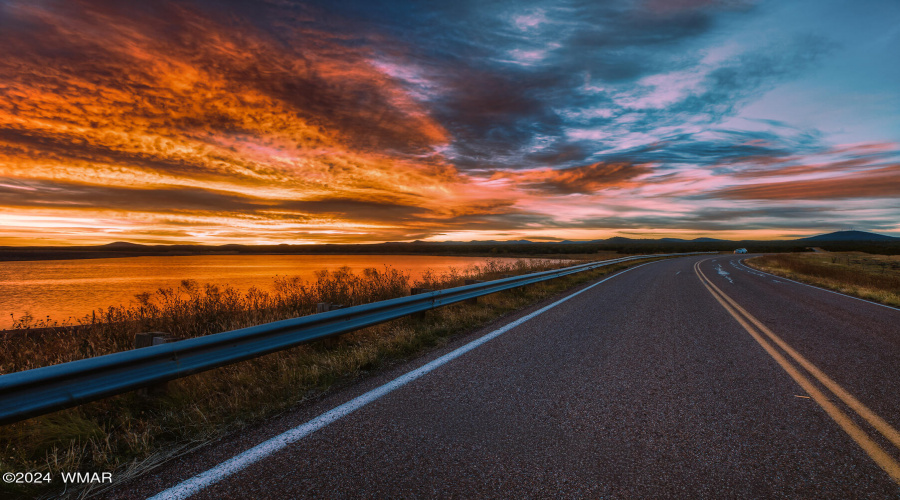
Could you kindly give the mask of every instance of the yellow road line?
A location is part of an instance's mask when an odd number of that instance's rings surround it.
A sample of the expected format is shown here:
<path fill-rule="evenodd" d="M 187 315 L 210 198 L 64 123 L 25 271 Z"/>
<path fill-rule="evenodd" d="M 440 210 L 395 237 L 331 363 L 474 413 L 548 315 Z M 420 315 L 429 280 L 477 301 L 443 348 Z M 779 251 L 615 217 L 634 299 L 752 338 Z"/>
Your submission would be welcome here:
<path fill-rule="evenodd" d="M 873 412 L 790 346 L 778 336 L 728 296 L 707 278 L 709 283 L 719 294 L 758 328 L 799 364 L 839 398 L 861 416 L 895 446 L 900 450 L 900 433 L 887 422 Z"/>
<path fill-rule="evenodd" d="M 751 321 L 755 325 L 760 325 L 760 323 L 711 282 L 700 269 L 698 261 L 694 266 L 694 270 L 704 286 L 723 307 L 758 343 L 813 399 L 896 483 L 900 484 L 900 464 L 887 453 L 844 412 L 836 406 L 806 377 L 796 368 L 747 321 Z M 746 315 L 747 320 L 740 314 Z M 736 309 L 733 304 L 741 309 Z"/>

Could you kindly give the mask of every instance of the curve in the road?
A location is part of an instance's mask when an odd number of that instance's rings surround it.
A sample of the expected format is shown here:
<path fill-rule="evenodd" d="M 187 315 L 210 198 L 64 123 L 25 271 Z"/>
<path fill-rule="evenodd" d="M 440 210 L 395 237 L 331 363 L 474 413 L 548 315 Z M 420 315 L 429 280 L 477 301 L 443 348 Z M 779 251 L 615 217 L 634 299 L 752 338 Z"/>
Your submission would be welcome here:
<path fill-rule="evenodd" d="M 315 421 L 305 437 L 243 464 L 242 468 L 194 491 L 196 499 L 344 497 L 387 498 L 455 497 L 680 498 L 899 498 L 900 487 L 890 472 L 900 453 L 891 435 L 900 427 L 900 318 L 897 311 L 750 270 L 738 262 L 744 255 L 669 259 L 642 267 L 554 304 L 552 299 L 516 314 L 506 333 L 482 342 L 462 356 L 334 420 L 316 420 L 363 395 L 494 332 L 502 323 L 455 339 L 438 350 L 343 389 L 169 463 L 156 471 L 106 494 L 110 499 L 132 500 L 171 490 L 276 437 Z M 879 447 L 888 457 L 880 466 L 850 433 Z M 835 424 L 837 414 L 849 429 Z"/>

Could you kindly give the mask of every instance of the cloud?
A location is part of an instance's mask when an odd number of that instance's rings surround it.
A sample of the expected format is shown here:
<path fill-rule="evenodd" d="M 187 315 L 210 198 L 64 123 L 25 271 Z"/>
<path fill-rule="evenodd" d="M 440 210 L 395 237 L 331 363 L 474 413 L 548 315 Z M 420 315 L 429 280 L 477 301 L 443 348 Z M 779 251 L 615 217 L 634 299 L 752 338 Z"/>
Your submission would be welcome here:
<path fill-rule="evenodd" d="M 9 207 L 45 207 L 142 213 L 213 212 L 238 219 L 267 207 L 325 197 L 340 201 L 352 195 L 360 204 L 383 199 L 426 206 L 415 213 L 446 213 L 465 212 L 469 199 L 458 191 L 467 181 L 435 151 L 448 140 L 445 130 L 389 76 L 371 63 L 371 49 L 347 46 L 341 33 L 277 27 L 257 14 L 242 20 L 214 14 L 201 3 L 162 2 L 130 12 L 107 2 L 69 2 L 62 4 L 6 3 L 2 6 L 9 28 L 0 32 L 0 45 L 6 55 L 0 63 L 0 175 L 36 187 L 24 197 L 5 197 Z M 330 221 L 331 213 L 321 212 L 320 219 Z"/>
<path fill-rule="evenodd" d="M 274 210 L 288 210 L 319 215 L 327 215 L 350 221 L 380 221 L 389 220 L 395 223 L 400 222 L 413 221 L 428 214 L 427 210 L 417 206 L 380 202 L 364 201 L 346 198 L 329 198 L 322 200 L 308 200 L 296 201 L 286 200 L 275 203 Z"/>
<path fill-rule="evenodd" d="M 348 241 L 451 237 L 468 231 L 550 239 L 599 230 L 663 228 L 721 230 L 728 214 L 753 229 L 807 224 L 787 210 L 782 217 L 762 205 L 794 198 L 814 204 L 834 199 L 862 200 L 894 194 L 899 148 L 890 143 L 837 146 L 821 130 L 771 120 L 738 118 L 745 106 L 771 90 L 809 72 L 832 55 L 834 45 L 822 36 L 769 34 L 752 41 L 733 35 L 766 15 L 768 5 L 737 1 L 495 2 L 396 2 L 162 1 L 123 7 L 114 1 L 29 2 L 14 0 L 0 3 L 0 204 L 4 209 L 0 238 L 13 239 L 30 222 L 57 240 L 105 242 L 110 235 L 141 241 L 269 242 Z"/>
<path fill-rule="evenodd" d="M 852 198 L 900 198 L 900 163 L 890 166 L 849 175 L 820 179 L 754 184 L 729 188 L 707 194 L 708 197 L 731 199 L 780 200 L 836 200 Z"/>
<path fill-rule="evenodd" d="M 0 178 L 0 205 L 8 207 L 27 208 L 36 208 L 41 207 L 107 211 L 120 211 L 154 213 L 217 213 L 226 212 L 251 213 L 267 205 L 266 200 L 256 200 L 247 197 L 197 188 L 141 189 L 78 184 L 68 182 L 22 181 Z"/>
<path fill-rule="evenodd" d="M 572 194 L 592 194 L 605 189 L 633 185 L 636 177 L 650 173 L 651 169 L 645 165 L 635 165 L 624 163 L 611 164 L 607 163 L 596 163 L 591 165 L 562 169 L 542 169 L 522 171 L 506 171 L 494 173 L 491 177 L 492 181 L 502 180 L 508 181 L 529 191 L 535 191 L 545 194 L 565 195 Z"/>

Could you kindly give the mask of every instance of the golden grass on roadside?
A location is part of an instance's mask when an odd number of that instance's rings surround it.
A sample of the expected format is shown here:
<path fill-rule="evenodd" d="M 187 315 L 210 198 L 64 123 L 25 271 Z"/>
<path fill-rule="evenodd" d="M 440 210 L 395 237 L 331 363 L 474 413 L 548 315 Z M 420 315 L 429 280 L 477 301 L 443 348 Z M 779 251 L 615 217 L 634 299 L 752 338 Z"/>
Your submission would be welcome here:
<path fill-rule="evenodd" d="M 388 267 L 380 269 L 369 268 L 356 275 L 348 268 L 318 271 L 313 282 L 296 277 L 275 277 L 273 291 L 251 288 L 243 292 L 230 286 L 202 285 L 192 280 L 183 280 L 179 288 L 162 288 L 153 293 L 147 292 L 136 295 L 136 302 L 129 305 L 113 306 L 86 314 L 78 324 L 61 324 L 47 320 L 35 320 L 26 314 L 18 318 L 12 327 L 20 333 L 0 335 L 0 374 L 24 370 L 132 349 L 135 334 L 141 332 L 164 332 L 179 338 L 191 338 L 315 313 L 317 303 L 324 302 L 353 306 L 407 295 L 411 287 L 444 288 L 462 285 L 466 279 L 496 279 L 505 274 L 521 274 L 571 265 L 572 261 L 530 259 L 504 263 L 497 260 L 487 260 L 484 264 L 461 269 L 452 267 L 442 272 L 427 270 L 421 279 L 412 282 L 408 273 Z"/>
<path fill-rule="evenodd" d="M 775 254 L 751 258 L 745 262 L 751 267 L 799 281 L 892 306 L 900 306 L 900 256 L 871 255 L 858 252 L 822 252 L 814 253 Z"/>
<path fill-rule="evenodd" d="M 424 318 L 405 318 L 170 382 L 166 394 L 151 399 L 132 392 L 0 428 L 0 470 L 58 472 L 85 471 L 114 471 L 118 480 L 135 475 L 174 455 L 282 411 L 361 376 L 445 343 L 451 335 L 463 332 L 584 281 L 627 266 L 618 265 L 480 298 L 478 305 L 456 304 L 428 312 Z M 242 295 L 231 289 L 184 283 L 181 290 L 162 290 L 131 307 L 109 308 L 94 324 L 35 336 L 17 335 L 0 340 L 0 365 L 5 373 L 131 348 L 133 334 L 142 331 L 165 331 L 186 337 L 208 334 L 314 312 L 316 303 L 326 301 L 351 305 L 408 294 L 409 277 L 392 269 L 355 275 L 346 270 L 319 273 L 314 283 L 284 278 L 272 294 L 253 289 Z M 427 274 L 412 286 L 439 288 L 461 285 L 466 278 L 490 279 L 568 265 L 555 261 L 521 261 L 511 266 L 490 262 L 478 268 Z M 47 489 L 0 485 L 0 497 L 30 497 Z"/>

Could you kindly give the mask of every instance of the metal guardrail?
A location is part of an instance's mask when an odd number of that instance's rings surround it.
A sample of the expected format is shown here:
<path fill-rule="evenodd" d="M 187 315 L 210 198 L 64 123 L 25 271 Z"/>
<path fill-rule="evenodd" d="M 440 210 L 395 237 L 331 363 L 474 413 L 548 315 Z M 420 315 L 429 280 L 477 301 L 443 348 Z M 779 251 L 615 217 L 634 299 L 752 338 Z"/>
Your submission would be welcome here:
<path fill-rule="evenodd" d="M 702 252 L 637 256 L 596 262 L 392 299 L 215 334 L 13 373 L 0 375 L 0 424 L 5 424 L 182 377 L 282 350 L 307 342 L 345 333 L 412 314 L 454 303 L 526 285 L 623 262 L 642 259 L 697 254 Z"/>

